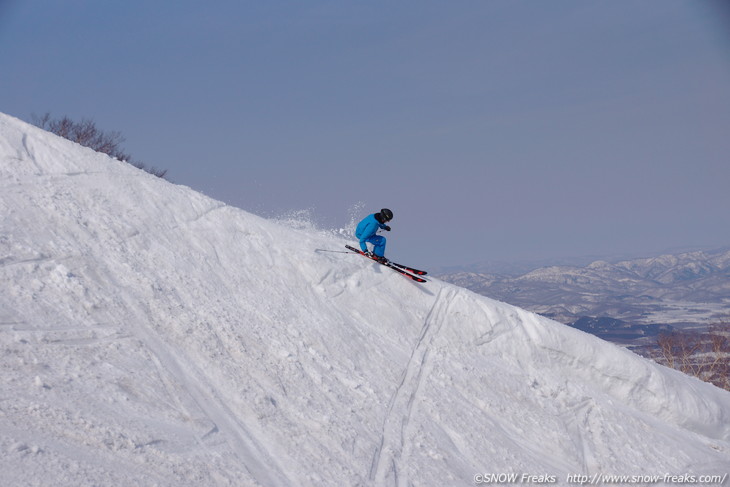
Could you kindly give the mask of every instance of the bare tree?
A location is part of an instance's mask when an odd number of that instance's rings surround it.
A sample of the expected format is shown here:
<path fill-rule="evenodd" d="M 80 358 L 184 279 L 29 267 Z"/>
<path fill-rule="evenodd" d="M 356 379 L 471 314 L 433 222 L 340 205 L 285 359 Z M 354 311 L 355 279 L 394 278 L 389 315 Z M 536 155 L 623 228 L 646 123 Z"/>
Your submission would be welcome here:
<path fill-rule="evenodd" d="M 706 368 L 707 380 L 724 389 L 730 390 L 730 326 L 729 324 L 711 326 L 709 333 L 710 341 L 710 358 L 707 362 Z"/>
<path fill-rule="evenodd" d="M 133 161 L 130 155 L 123 150 L 121 146 L 125 140 L 119 131 L 105 132 L 97 128 L 95 123 L 91 120 L 86 119 L 76 122 L 65 116 L 59 119 L 52 119 L 49 113 L 39 117 L 33 115 L 32 120 L 34 124 L 43 129 L 94 150 L 106 154 L 119 160 L 131 164 L 152 174 L 159 177 L 165 177 L 167 170 L 161 170 L 154 168 L 146 168 L 144 164 L 138 161 Z"/>
<path fill-rule="evenodd" d="M 730 390 L 730 324 L 725 323 L 711 326 L 706 332 L 675 331 L 660 334 L 657 339 L 658 352 L 654 356 L 655 360 L 660 363 L 711 383 L 723 389 Z"/>

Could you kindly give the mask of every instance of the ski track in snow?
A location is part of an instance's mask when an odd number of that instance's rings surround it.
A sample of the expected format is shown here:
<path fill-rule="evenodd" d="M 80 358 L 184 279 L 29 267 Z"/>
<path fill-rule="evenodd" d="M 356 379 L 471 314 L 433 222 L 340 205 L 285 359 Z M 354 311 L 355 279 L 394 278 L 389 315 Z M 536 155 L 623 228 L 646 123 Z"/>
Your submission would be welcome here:
<path fill-rule="evenodd" d="M 153 359 L 164 372 L 180 382 L 186 384 L 186 391 L 199 409 L 207 415 L 214 427 L 200 438 L 201 447 L 205 445 L 204 440 L 211 435 L 219 433 L 226 435 L 234 450 L 251 475 L 263 486 L 284 487 L 294 484 L 279 466 L 277 461 L 265 451 L 261 444 L 244 425 L 240 423 L 213 388 L 206 385 L 200 370 L 196 370 L 190 365 L 190 361 L 179 361 L 161 340 L 138 328 L 144 342 L 154 354 Z"/>
<path fill-rule="evenodd" d="M 381 440 L 374 454 L 369 476 L 370 481 L 378 486 L 393 485 L 408 485 L 403 451 L 407 440 L 407 431 L 427 364 L 432 339 L 444 322 L 444 317 L 455 292 L 448 288 L 441 288 L 438 293 L 430 310 L 425 319 L 420 335 L 413 348 L 409 359 L 400 381 L 389 401 L 383 426 Z"/>

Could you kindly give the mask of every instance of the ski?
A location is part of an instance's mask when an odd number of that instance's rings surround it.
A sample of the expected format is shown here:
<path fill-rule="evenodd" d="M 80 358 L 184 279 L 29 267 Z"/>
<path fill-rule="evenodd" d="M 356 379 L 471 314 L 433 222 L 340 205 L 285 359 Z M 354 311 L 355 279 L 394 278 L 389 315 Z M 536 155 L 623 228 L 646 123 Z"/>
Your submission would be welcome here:
<path fill-rule="evenodd" d="M 396 264 L 389 261 L 384 263 L 379 261 L 372 257 L 366 254 L 360 250 L 350 246 L 346 244 L 346 248 L 351 251 L 369 259 L 391 269 L 412 280 L 416 282 L 423 283 L 428 282 L 427 280 L 410 273 L 404 269 L 409 269 L 405 266 L 399 266 Z"/>
<path fill-rule="evenodd" d="M 388 262 L 394 266 L 395 266 L 405 270 L 413 274 L 420 275 L 427 275 L 427 271 L 417 269 L 410 266 L 405 265 L 391 261 Z M 363 253 L 358 249 L 354 248 L 348 245 L 346 245 L 347 248 L 358 253 Z"/>
<path fill-rule="evenodd" d="M 393 264 L 393 265 L 403 269 L 413 274 L 420 275 L 426 275 L 428 271 L 425 271 L 413 268 L 412 267 L 397 263 L 393 262 L 390 263 Z"/>

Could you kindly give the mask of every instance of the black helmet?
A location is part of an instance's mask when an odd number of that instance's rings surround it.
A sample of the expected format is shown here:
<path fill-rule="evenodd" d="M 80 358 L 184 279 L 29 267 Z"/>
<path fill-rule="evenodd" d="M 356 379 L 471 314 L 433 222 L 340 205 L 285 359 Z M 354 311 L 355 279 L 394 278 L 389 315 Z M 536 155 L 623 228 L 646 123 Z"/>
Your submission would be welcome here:
<path fill-rule="evenodd" d="M 393 219 L 393 213 L 390 209 L 385 208 L 381 209 L 380 214 L 382 217 L 384 221 L 389 221 Z"/>

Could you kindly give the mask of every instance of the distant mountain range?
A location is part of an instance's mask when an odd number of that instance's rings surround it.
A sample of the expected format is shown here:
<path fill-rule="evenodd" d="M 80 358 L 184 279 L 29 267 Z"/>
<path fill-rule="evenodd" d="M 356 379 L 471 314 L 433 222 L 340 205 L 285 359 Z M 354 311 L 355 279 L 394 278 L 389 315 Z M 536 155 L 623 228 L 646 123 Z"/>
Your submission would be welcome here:
<path fill-rule="evenodd" d="M 671 327 L 681 328 L 699 327 L 730 320 L 730 248 L 713 251 L 701 251 L 622 261 L 614 263 L 598 260 L 584 266 L 553 266 L 540 268 L 518 276 L 511 276 L 473 272 L 458 272 L 440 275 L 440 279 L 460 285 L 478 293 L 519 306 L 616 342 L 632 342 Z"/>

